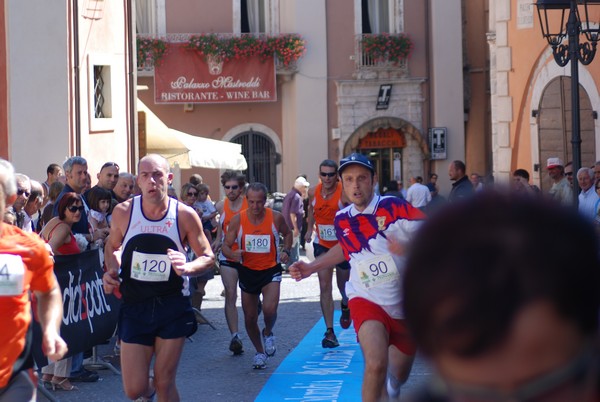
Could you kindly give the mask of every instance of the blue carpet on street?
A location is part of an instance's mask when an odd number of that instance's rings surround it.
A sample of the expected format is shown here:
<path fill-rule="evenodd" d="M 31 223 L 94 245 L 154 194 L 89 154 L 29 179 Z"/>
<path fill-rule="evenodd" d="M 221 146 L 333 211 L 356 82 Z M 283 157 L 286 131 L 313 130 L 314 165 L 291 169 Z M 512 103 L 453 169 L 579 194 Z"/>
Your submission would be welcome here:
<path fill-rule="evenodd" d="M 271 376 L 255 401 L 260 402 L 283 401 L 360 401 L 363 370 L 363 359 L 356 337 L 353 326 L 344 331 L 339 325 L 340 310 L 336 310 L 334 318 L 334 327 L 340 346 L 333 349 L 322 349 L 321 342 L 326 328 L 322 317 L 290 354 L 285 359 Z"/>

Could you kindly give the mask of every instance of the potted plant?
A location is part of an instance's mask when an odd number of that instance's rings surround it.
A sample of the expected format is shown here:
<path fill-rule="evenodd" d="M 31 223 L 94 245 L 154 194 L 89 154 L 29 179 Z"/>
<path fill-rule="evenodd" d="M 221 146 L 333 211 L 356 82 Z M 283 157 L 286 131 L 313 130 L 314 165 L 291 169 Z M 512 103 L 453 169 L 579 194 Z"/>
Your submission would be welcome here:
<path fill-rule="evenodd" d="M 383 34 L 371 34 L 363 35 L 362 40 L 362 44 L 363 54 L 375 61 L 380 62 L 389 62 L 396 65 L 402 61 L 406 60 L 409 56 L 412 49 L 413 45 L 409 37 L 405 33 L 397 34 L 381 33 Z"/>

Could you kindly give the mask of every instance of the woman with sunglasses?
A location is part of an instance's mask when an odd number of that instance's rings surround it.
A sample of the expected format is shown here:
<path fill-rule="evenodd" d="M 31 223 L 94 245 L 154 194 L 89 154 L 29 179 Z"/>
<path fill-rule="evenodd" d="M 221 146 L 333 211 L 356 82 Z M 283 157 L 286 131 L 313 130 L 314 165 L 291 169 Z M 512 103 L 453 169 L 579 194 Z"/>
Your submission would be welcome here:
<path fill-rule="evenodd" d="M 77 254 L 81 252 L 72 231 L 72 226 L 81 219 L 84 209 L 80 196 L 73 192 L 67 192 L 61 199 L 58 205 L 58 209 L 59 215 L 51 219 L 43 228 L 40 235 L 50 246 L 55 255 L 60 255 Z M 71 391 L 79 389 L 69 381 L 69 376 L 71 369 L 72 358 L 67 358 L 51 364 L 42 368 L 42 380 L 45 386 L 56 390 Z"/>

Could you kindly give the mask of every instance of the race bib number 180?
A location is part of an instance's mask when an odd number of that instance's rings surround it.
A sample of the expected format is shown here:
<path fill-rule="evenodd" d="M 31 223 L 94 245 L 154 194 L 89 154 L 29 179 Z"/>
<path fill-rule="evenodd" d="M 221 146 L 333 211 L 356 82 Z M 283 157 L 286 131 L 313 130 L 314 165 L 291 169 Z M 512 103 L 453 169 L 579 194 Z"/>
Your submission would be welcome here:
<path fill-rule="evenodd" d="M 171 262 L 167 255 L 161 254 L 150 254 L 134 251 L 132 256 L 131 275 L 132 279 L 149 282 L 163 282 L 168 281 L 171 269 Z"/>
<path fill-rule="evenodd" d="M 0 296 L 17 296 L 22 294 L 24 289 L 24 278 L 25 270 L 23 262 L 20 256 L 9 254 L 0 254 Z"/>
<path fill-rule="evenodd" d="M 269 253 L 271 248 L 270 239 L 271 241 L 270 235 L 249 235 L 249 234 L 245 236 L 245 241 L 244 245 L 245 251 L 253 253 Z"/>
<path fill-rule="evenodd" d="M 358 272 L 361 283 L 365 288 L 372 288 L 390 282 L 399 278 L 399 273 L 394 261 L 390 255 L 380 255 L 368 260 L 362 261 L 358 263 Z"/>

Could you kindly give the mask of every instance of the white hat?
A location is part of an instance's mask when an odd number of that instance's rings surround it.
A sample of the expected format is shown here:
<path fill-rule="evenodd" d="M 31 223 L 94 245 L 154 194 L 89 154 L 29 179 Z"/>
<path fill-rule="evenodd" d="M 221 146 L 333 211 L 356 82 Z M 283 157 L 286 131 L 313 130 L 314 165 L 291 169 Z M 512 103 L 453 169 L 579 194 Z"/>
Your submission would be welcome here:
<path fill-rule="evenodd" d="M 564 165 L 561 159 L 557 157 L 552 157 L 547 159 L 547 169 L 549 169 L 560 166 L 564 166 Z"/>
<path fill-rule="evenodd" d="M 304 177 L 300 176 L 295 181 L 295 182 L 294 186 L 297 187 L 301 186 L 305 187 L 309 187 L 310 185 L 309 183 Z"/>

